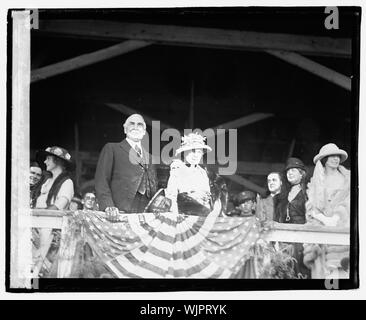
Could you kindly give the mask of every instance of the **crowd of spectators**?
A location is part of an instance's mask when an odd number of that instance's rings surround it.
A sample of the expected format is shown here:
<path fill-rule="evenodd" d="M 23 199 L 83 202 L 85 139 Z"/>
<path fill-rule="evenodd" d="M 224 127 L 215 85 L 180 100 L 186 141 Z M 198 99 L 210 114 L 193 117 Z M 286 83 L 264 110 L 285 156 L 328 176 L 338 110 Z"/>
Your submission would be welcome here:
<path fill-rule="evenodd" d="M 323 146 L 313 160 L 315 167 L 311 180 L 308 176 L 308 170 L 300 158 L 289 158 L 285 164 L 283 172 L 270 172 L 267 177 L 266 194 L 260 196 L 252 190 L 244 190 L 233 196 L 232 201 L 234 208 L 229 210 L 223 211 L 222 215 L 228 217 L 246 217 L 254 215 L 262 222 L 273 222 L 297 224 L 309 224 L 344 228 L 349 227 L 350 213 L 350 171 L 341 165 L 348 157 L 347 153 L 334 144 L 330 143 Z M 37 152 L 37 161 L 31 162 L 30 167 L 30 208 L 77 211 L 82 210 L 99 210 L 98 201 L 94 192 L 87 192 L 81 195 L 75 192 L 76 187 L 70 173 L 74 168 L 69 152 L 61 147 L 54 146 Z M 185 204 L 184 196 L 188 193 L 190 198 L 195 196 L 191 190 L 190 183 L 204 185 L 205 189 L 196 191 L 198 199 L 204 192 L 206 202 L 201 205 L 208 213 L 212 207 L 209 196 L 210 192 L 210 181 L 208 173 L 197 165 L 203 154 L 196 153 L 203 149 L 204 142 L 194 136 L 190 138 L 192 146 L 178 149 L 177 154 L 181 151 L 193 150 L 191 158 L 187 157 L 190 166 L 184 171 L 186 167 L 178 161 L 173 163 L 169 182 L 166 194 L 172 203 L 171 210 L 178 212 L 177 200 L 182 199 L 181 203 Z M 308 277 L 311 269 L 315 275 L 315 261 L 326 256 L 331 257 L 328 264 L 329 270 L 348 270 L 349 254 L 349 247 L 330 246 L 322 245 L 310 245 L 294 244 L 293 255 L 297 262 L 296 266 L 297 272 Z M 51 230 L 37 230 L 38 236 L 45 238 L 44 232 L 55 235 Z M 190 214 L 189 211 L 183 212 L 179 209 L 180 213 Z M 204 179 L 204 184 L 199 182 Z"/>

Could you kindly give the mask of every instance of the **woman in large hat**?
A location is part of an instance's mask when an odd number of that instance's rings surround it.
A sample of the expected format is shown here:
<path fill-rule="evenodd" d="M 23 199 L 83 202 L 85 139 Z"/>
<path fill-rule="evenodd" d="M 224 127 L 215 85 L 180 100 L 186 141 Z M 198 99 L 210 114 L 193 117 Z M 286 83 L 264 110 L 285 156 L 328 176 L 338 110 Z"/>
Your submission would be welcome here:
<path fill-rule="evenodd" d="M 73 164 L 69 152 L 64 148 L 53 146 L 40 151 L 37 154 L 38 163 L 44 163 L 46 166 L 46 170 L 51 173 L 51 177 L 43 183 L 40 194 L 37 199 L 36 204 L 36 208 L 45 208 L 49 209 L 62 210 L 67 208 L 74 194 L 74 185 L 69 173 L 73 168 Z"/>
<path fill-rule="evenodd" d="M 307 214 L 307 222 L 315 224 L 328 226 L 345 227 L 349 227 L 350 209 L 350 171 L 341 165 L 348 157 L 347 152 L 339 148 L 334 143 L 330 143 L 323 146 L 313 160 L 315 165 L 314 173 L 307 190 L 308 200 L 306 204 Z M 328 277 L 333 279 L 340 278 L 349 278 L 349 246 L 320 245 L 304 244 L 304 262 L 312 272 L 312 278 L 324 278 Z"/>
<path fill-rule="evenodd" d="M 341 165 L 348 157 L 347 152 L 338 148 L 338 146 L 332 143 L 323 146 L 314 158 L 315 167 L 313 176 L 308 186 L 308 200 L 306 205 L 307 211 L 307 217 L 308 221 L 328 226 L 349 226 L 350 202 L 350 171 Z"/>
<path fill-rule="evenodd" d="M 74 168 L 69 152 L 64 148 L 53 146 L 37 152 L 37 161 L 39 164 L 44 163 L 46 166 L 46 171 L 52 175 L 41 185 L 40 193 L 36 200 L 35 208 L 45 209 L 60 210 L 67 209 L 74 195 L 74 184 L 69 173 Z M 39 273 L 40 278 L 46 276 L 49 271 L 46 265 L 52 264 L 59 247 L 59 240 L 61 236 L 60 230 L 48 228 L 33 229 L 33 240 L 35 245 L 33 255 L 33 272 Z M 49 251 L 47 246 L 42 246 L 38 247 L 37 242 L 43 243 L 52 242 Z"/>
<path fill-rule="evenodd" d="M 227 189 L 223 178 L 212 172 L 200 166 L 201 160 L 205 151 L 209 152 L 212 150 L 205 142 L 206 138 L 198 133 L 190 133 L 182 138 L 181 146 L 176 150 L 176 156 L 184 154 L 184 162 L 179 159 L 174 160 L 171 166 L 170 175 L 165 193 L 167 198 L 171 200 L 171 211 L 187 214 L 198 215 L 206 215 L 211 212 L 213 208 L 213 204 L 216 199 L 220 198 L 223 212 L 226 208 L 227 200 Z"/>

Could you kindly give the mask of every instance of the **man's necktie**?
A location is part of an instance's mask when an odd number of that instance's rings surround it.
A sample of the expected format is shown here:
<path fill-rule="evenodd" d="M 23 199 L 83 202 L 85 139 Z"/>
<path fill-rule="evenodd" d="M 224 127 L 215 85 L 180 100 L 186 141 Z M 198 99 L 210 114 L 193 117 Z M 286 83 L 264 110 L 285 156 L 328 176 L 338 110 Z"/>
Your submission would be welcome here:
<path fill-rule="evenodd" d="M 142 156 L 142 152 L 141 148 L 137 145 L 135 145 L 135 148 L 134 148 L 137 154 L 141 159 Z"/>
<path fill-rule="evenodd" d="M 138 191 L 140 194 L 149 196 L 148 184 L 148 179 L 146 167 L 144 164 L 144 171 L 141 182 L 138 188 Z M 136 144 L 134 148 L 139 158 L 142 158 L 142 152 L 141 148 L 137 145 Z"/>

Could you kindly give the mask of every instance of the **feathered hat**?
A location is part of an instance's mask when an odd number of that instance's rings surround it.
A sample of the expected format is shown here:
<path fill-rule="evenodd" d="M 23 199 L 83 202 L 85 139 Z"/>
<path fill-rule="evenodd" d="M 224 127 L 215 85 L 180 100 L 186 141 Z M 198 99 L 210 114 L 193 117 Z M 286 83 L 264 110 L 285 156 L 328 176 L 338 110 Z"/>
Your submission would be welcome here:
<path fill-rule="evenodd" d="M 182 152 L 189 150 L 196 149 L 201 149 L 209 151 L 212 151 L 211 147 L 210 147 L 205 143 L 206 139 L 207 138 L 198 133 L 189 133 L 189 134 L 182 137 L 181 145 L 176 151 L 176 155 L 177 155 Z"/>

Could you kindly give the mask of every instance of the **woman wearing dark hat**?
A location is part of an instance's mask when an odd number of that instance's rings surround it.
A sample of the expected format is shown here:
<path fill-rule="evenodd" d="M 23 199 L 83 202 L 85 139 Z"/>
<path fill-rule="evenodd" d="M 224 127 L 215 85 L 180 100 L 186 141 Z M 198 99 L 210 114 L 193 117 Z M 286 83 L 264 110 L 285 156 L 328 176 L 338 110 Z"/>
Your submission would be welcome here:
<path fill-rule="evenodd" d="M 46 166 L 46 170 L 51 173 L 51 177 L 43 183 L 40 194 L 37 199 L 36 204 L 36 208 L 44 208 L 58 210 L 62 210 L 67 208 L 74 194 L 74 185 L 69 173 L 73 166 L 70 155 L 66 149 L 60 147 L 54 146 L 38 152 L 37 155 L 38 162 L 42 161 Z"/>
<path fill-rule="evenodd" d="M 274 220 L 281 223 L 285 223 L 304 224 L 306 221 L 305 215 L 306 215 L 305 205 L 307 198 L 305 187 L 306 170 L 305 166 L 301 160 L 297 158 L 289 158 L 286 164 L 285 175 L 289 190 L 288 191 L 283 187 L 284 191 L 287 195 L 287 197 L 281 197 L 281 199 L 276 206 Z"/>
<path fill-rule="evenodd" d="M 275 215 L 274 220 L 281 223 L 304 224 L 306 223 L 306 214 L 305 205 L 307 198 L 305 187 L 306 168 L 303 162 L 297 158 L 288 158 L 285 169 L 285 183 L 283 184 L 288 186 L 281 189 L 281 195 L 275 205 Z M 281 247 L 287 246 L 289 248 L 292 247 L 292 255 L 296 260 L 294 267 L 295 275 L 299 278 L 310 278 L 310 270 L 303 264 L 303 251 L 304 249 L 301 243 L 290 244 L 290 247 L 285 243 L 281 243 Z"/>

